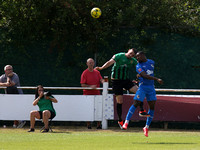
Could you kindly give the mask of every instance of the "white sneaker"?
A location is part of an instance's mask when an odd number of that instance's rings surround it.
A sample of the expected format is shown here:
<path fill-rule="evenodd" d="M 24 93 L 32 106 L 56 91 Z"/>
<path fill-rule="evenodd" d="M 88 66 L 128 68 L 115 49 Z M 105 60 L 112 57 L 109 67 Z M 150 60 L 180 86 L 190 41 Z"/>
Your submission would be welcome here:
<path fill-rule="evenodd" d="M 125 131 L 126 130 L 128 126 L 128 123 L 124 123 L 122 127 Z"/>

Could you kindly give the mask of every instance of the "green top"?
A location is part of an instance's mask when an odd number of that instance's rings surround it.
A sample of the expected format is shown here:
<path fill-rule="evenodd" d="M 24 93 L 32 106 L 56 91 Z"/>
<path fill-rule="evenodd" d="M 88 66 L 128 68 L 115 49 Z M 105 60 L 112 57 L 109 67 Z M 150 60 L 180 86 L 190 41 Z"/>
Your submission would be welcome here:
<path fill-rule="evenodd" d="M 115 62 L 112 68 L 111 77 L 111 78 L 116 79 L 124 80 L 129 79 L 129 70 L 131 67 L 135 67 L 137 63 L 137 60 L 134 58 L 127 58 L 125 55 L 125 53 L 117 53 L 119 54 L 115 54 L 115 59 L 114 57 Z"/>
<path fill-rule="evenodd" d="M 48 99 L 46 99 L 43 97 L 41 98 L 40 99 L 37 104 L 39 108 L 39 111 L 49 110 L 55 113 L 56 115 L 55 109 L 53 107 L 52 101 Z M 50 98 L 53 98 L 51 95 Z"/>

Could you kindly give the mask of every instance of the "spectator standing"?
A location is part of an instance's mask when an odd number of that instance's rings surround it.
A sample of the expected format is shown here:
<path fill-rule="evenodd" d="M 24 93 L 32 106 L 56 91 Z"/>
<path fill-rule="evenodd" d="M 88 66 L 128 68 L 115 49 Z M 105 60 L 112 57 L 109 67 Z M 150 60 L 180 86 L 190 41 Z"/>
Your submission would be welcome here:
<path fill-rule="evenodd" d="M 8 88 L 5 89 L 5 93 L 8 94 L 23 94 L 23 90 L 16 87 L 20 87 L 20 81 L 18 75 L 14 72 L 13 71 L 13 67 L 10 65 L 6 65 L 4 68 L 5 74 L 1 75 L 0 78 L 0 86 L 4 86 Z M 17 128 L 15 127 L 22 128 L 24 126 L 26 122 L 25 121 L 21 121 L 15 120 L 13 126 L 13 127 Z"/>
<path fill-rule="evenodd" d="M 86 63 L 88 67 L 86 70 L 84 70 L 81 76 L 81 80 L 80 82 L 82 87 L 89 87 L 94 89 L 100 87 L 100 83 L 103 83 L 104 81 L 104 80 L 101 75 L 100 72 L 95 69 L 94 68 L 94 60 L 92 58 L 88 58 Z M 85 90 L 84 88 L 83 93 L 83 95 L 100 95 L 100 90 Z M 102 129 L 101 122 L 97 122 L 97 129 Z M 90 122 L 87 122 L 87 128 L 90 129 L 92 128 Z"/>

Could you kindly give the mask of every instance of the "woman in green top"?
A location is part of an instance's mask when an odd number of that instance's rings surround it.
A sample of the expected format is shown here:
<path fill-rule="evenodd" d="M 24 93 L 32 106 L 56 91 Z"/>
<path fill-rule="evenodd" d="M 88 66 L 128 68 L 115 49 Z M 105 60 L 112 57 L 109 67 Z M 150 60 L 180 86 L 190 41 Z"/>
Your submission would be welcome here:
<path fill-rule="evenodd" d="M 39 119 L 43 119 L 43 120 L 45 127 L 44 131 L 42 132 L 48 132 L 49 130 L 48 123 L 49 125 L 49 119 L 53 119 L 56 115 L 56 113 L 53 107 L 53 106 L 52 102 L 56 103 L 58 102 L 57 99 L 50 95 L 52 94 L 48 93 L 44 94 L 44 89 L 42 85 L 38 85 L 36 90 L 35 99 L 33 102 L 34 107 L 35 106 L 38 105 L 39 109 L 39 111 L 35 110 L 31 111 L 30 114 L 30 130 L 27 132 L 33 132 L 36 130 L 34 129 L 35 123 L 35 118 Z"/>

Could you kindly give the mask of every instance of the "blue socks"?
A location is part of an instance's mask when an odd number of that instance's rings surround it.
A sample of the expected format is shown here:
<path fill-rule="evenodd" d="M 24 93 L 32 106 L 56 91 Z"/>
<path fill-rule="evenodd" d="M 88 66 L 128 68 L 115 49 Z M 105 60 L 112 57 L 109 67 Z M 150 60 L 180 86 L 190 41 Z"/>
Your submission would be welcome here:
<path fill-rule="evenodd" d="M 136 108 L 133 104 L 129 109 L 128 113 L 126 117 L 126 120 L 130 120 L 132 116 L 135 111 Z"/>
<path fill-rule="evenodd" d="M 147 127 L 149 127 L 153 119 L 154 115 L 154 110 L 149 110 L 148 114 L 150 114 L 150 117 L 147 117 L 146 124 Z"/>
<path fill-rule="evenodd" d="M 146 124 L 145 128 L 146 126 L 148 129 L 153 119 L 154 115 L 154 110 L 149 110 L 148 113 L 149 115 L 150 113 L 150 117 L 147 117 Z M 126 117 L 126 119 L 127 123 L 128 123 L 135 111 L 136 108 L 133 104 L 129 109 L 128 113 Z"/>

